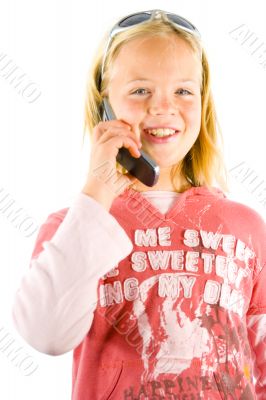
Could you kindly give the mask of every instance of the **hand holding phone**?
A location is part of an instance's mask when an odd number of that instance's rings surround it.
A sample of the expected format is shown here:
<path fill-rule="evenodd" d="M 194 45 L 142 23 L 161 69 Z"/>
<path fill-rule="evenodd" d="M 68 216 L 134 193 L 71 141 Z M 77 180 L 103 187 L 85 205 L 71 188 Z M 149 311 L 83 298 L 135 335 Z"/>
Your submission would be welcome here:
<path fill-rule="evenodd" d="M 147 186 L 153 186 L 157 183 L 159 176 L 160 171 L 159 167 L 156 162 L 149 157 L 143 150 L 140 150 L 141 156 L 138 158 L 133 157 L 130 153 L 126 147 L 120 148 L 116 158 L 118 163 L 122 165 L 131 175 L 135 177 Z M 103 100 L 103 111 L 104 109 L 103 119 L 110 120 L 117 119 L 107 98 L 105 97 Z"/>

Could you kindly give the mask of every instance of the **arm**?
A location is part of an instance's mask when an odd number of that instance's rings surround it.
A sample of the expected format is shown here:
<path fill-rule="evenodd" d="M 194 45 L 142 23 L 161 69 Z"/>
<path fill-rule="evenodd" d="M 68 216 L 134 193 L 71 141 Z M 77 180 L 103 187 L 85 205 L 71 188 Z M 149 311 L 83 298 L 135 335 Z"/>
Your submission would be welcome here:
<path fill-rule="evenodd" d="M 254 371 L 256 395 L 258 400 L 262 400 L 265 398 L 266 388 L 266 312 L 265 314 L 253 315 L 249 315 L 247 318 L 247 322 L 248 334 L 251 347 L 253 351 L 255 360 Z"/>
<path fill-rule="evenodd" d="M 260 273 L 256 274 L 249 310 L 248 311 L 246 320 L 249 340 L 254 360 L 254 369 L 255 387 L 257 398 L 258 400 L 262 400 L 265 398 L 266 388 L 266 293 L 265 289 L 266 275 L 266 262 L 256 262 L 256 267 Z"/>
<path fill-rule="evenodd" d="M 92 198 L 81 192 L 68 211 L 63 221 L 59 214 L 51 214 L 40 230 L 36 243 L 29 269 L 22 279 L 20 287 L 16 293 L 12 312 L 14 324 L 19 333 L 32 347 L 41 352 L 52 355 L 59 355 L 67 352 L 78 346 L 88 332 L 93 320 L 93 315 L 97 302 L 97 293 L 98 279 L 110 270 L 129 254 L 132 249 L 132 244 L 125 232 L 113 216 L 108 213 L 104 207 Z"/>

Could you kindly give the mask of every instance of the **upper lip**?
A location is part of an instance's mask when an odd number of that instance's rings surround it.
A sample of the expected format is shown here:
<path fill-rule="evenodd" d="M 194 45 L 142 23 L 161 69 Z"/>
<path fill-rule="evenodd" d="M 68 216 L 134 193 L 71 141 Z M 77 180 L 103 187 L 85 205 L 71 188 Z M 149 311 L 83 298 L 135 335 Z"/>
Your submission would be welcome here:
<path fill-rule="evenodd" d="M 160 129 L 171 129 L 177 131 L 179 131 L 179 129 L 174 128 L 176 127 L 164 125 L 159 125 L 161 126 L 153 126 L 145 127 L 144 130 Z"/>

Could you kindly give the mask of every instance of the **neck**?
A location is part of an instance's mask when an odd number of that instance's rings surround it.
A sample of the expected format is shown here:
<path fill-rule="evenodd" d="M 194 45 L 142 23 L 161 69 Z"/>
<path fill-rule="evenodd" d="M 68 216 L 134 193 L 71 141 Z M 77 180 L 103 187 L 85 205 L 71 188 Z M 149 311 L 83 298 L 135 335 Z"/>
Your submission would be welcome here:
<path fill-rule="evenodd" d="M 140 192 L 147 191 L 166 191 L 181 192 L 191 187 L 191 185 L 187 180 L 186 178 L 180 175 L 176 176 L 175 177 L 175 187 L 173 184 L 171 180 L 171 171 L 172 167 L 171 166 L 169 167 L 160 167 L 160 173 L 159 178 L 157 182 L 154 186 L 150 187 L 147 186 L 137 180 L 135 181 L 133 187 L 132 185 L 132 189 Z"/>

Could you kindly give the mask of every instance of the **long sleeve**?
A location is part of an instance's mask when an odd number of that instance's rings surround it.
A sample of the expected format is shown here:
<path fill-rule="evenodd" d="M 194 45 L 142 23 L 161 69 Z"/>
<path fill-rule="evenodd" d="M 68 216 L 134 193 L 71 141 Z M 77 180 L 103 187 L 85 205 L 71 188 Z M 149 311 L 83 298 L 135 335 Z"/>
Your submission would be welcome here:
<path fill-rule="evenodd" d="M 109 213 L 96 201 L 83 193 L 79 193 L 63 219 L 60 213 L 51 214 L 41 227 L 37 238 L 29 269 L 23 277 L 19 288 L 16 292 L 12 312 L 13 320 L 15 327 L 20 334 L 32 347 L 41 352 L 52 355 L 64 354 L 79 345 L 89 330 L 92 323 L 97 301 L 97 287 L 99 278 L 112 269 L 132 251 L 132 244 L 125 232 L 113 216 Z"/>

